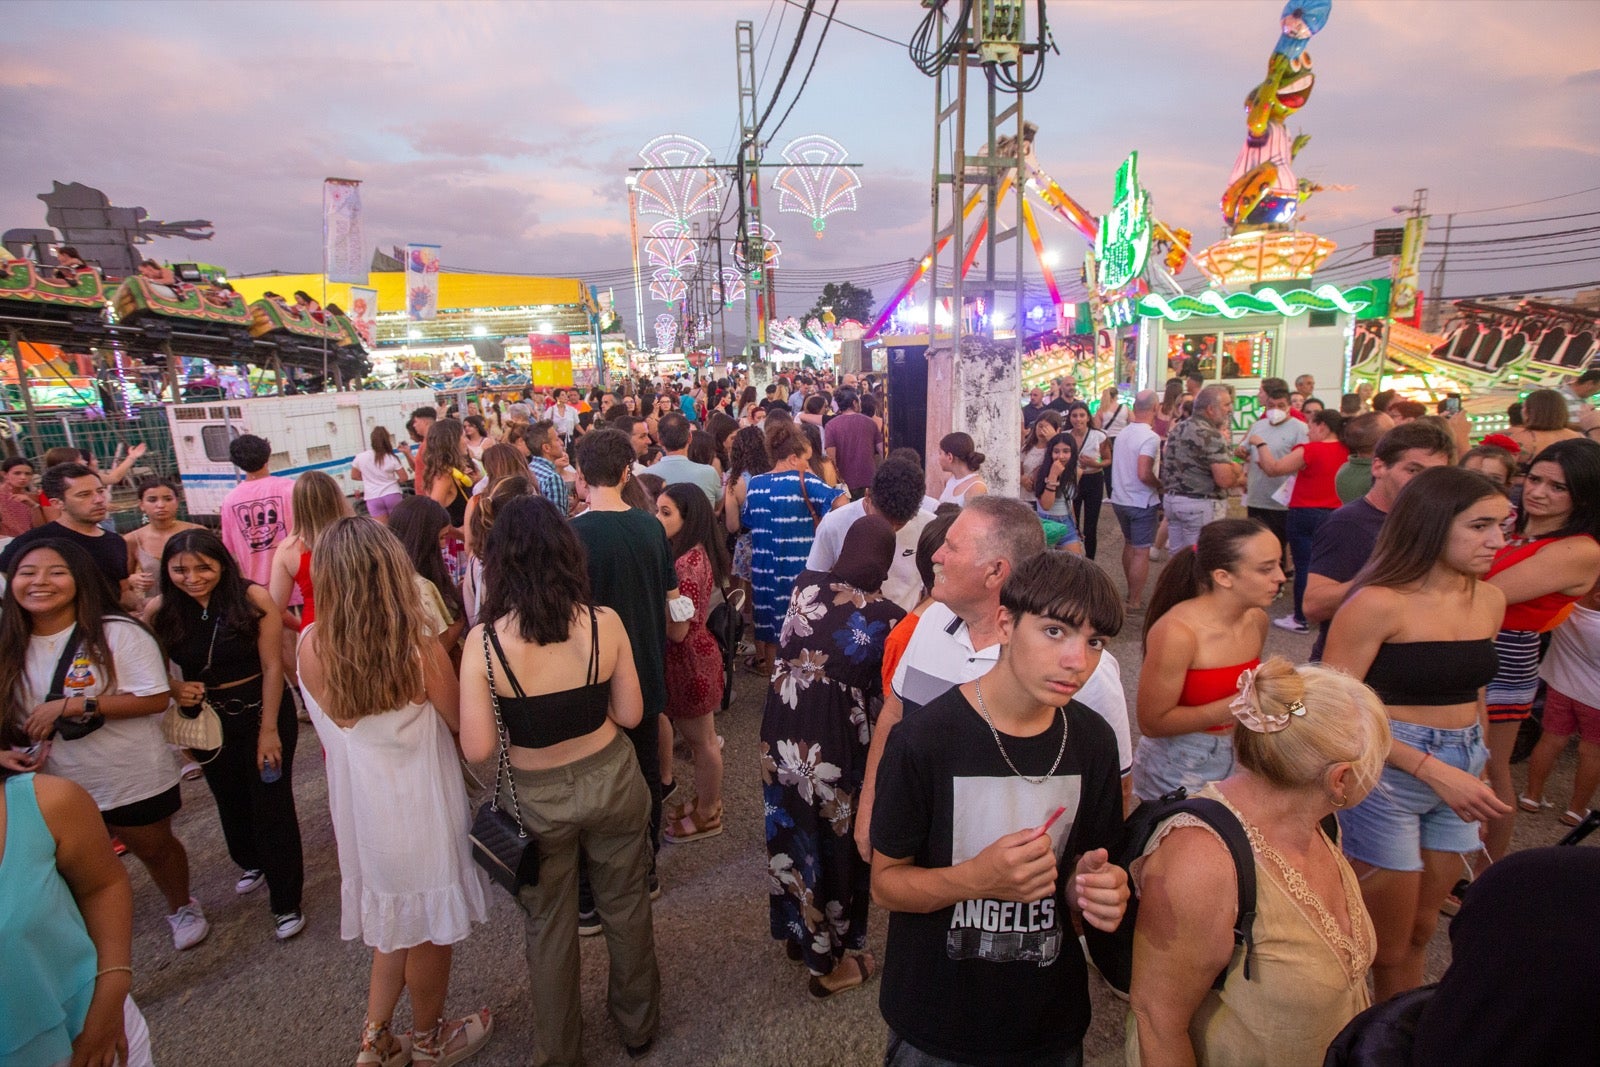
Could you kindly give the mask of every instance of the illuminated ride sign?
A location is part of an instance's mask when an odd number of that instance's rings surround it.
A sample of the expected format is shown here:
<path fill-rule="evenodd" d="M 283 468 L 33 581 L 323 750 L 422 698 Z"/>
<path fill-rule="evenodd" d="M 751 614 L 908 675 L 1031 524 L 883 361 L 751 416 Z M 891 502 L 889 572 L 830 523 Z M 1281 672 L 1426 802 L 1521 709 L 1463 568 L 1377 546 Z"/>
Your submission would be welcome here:
<path fill-rule="evenodd" d="M 1236 319 L 1249 315 L 1279 315 L 1294 317 L 1313 311 L 1331 311 L 1353 315 L 1357 318 L 1380 318 L 1386 313 L 1388 304 L 1388 281 L 1384 279 L 1360 284 L 1342 290 L 1329 283 L 1310 289 L 1301 288 L 1280 290 L 1269 286 L 1254 291 L 1226 294 L 1211 290 L 1169 298 L 1153 293 L 1142 297 L 1136 305 L 1140 318 L 1181 322 L 1196 316 Z"/>
<path fill-rule="evenodd" d="M 1132 152 L 1118 169 L 1114 182 L 1114 199 L 1110 211 L 1100 218 L 1095 243 L 1100 288 L 1104 294 L 1120 291 L 1143 276 L 1152 241 L 1152 226 L 1148 193 L 1138 184 L 1137 152 Z"/>

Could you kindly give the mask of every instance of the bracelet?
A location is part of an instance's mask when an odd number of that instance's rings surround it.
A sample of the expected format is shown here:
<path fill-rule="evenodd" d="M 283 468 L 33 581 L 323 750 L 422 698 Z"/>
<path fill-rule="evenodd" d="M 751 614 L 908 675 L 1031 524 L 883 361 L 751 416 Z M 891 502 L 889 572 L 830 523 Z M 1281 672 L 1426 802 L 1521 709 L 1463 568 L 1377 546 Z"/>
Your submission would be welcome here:
<path fill-rule="evenodd" d="M 1423 757 L 1418 763 L 1411 773 L 1412 777 L 1419 777 L 1422 768 L 1428 760 L 1433 759 L 1432 753 L 1425 753 Z"/>
<path fill-rule="evenodd" d="M 98 971 L 94 976 L 96 980 L 107 974 L 115 972 L 126 972 L 130 977 L 130 981 L 134 972 L 132 966 L 122 965 L 117 965 L 104 968 Z"/>

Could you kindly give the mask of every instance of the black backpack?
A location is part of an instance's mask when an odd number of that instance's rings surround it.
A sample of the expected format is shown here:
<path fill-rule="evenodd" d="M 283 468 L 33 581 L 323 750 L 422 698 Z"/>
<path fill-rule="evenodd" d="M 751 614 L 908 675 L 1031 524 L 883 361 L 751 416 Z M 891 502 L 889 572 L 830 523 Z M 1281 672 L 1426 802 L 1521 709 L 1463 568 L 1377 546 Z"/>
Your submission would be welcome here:
<path fill-rule="evenodd" d="M 1219 834 L 1234 860 L 1238 883 L 1237 918 L 1234 930 L 1234 943 L 1244 947 L 1243 968 L 1245 980 L 1250 980 L 1257 887 L 1253 851 L 1243 826 L 1226 805 L 1206 797 L 1191 797 L 1181 788 L 1153 802 L 1141 803 L 1125 821 L 1119 846 L 1110 860 L 1126 870 L 1142 854 L 1160 824 L 1175 814 L 1186 813 L 1201 819 Z M 1126 999 L 1131 983 L 1134 933 L 1138 910 L 1138 896 L 1131 895 L 1123 921 L 1117 930 L 1108 934 L 1084 924 L 1085 938 L 1095 965 L 1112 988 Z M 1232 960 L 1211 984 L 1213 989 L 1221 990 L 1232 967 Z"/>

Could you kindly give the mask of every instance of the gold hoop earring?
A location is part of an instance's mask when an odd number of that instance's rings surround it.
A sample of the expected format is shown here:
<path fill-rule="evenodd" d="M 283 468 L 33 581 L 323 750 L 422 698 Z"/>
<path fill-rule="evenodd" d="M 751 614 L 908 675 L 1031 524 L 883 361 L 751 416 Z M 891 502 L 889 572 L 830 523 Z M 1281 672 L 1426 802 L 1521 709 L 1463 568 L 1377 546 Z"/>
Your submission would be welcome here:
<path fill-rule="evenodd" d="M 1340 796 L 1333 801 L 1335 809 L 1343 809 L 1347 801 L 1347 796 Z"/>

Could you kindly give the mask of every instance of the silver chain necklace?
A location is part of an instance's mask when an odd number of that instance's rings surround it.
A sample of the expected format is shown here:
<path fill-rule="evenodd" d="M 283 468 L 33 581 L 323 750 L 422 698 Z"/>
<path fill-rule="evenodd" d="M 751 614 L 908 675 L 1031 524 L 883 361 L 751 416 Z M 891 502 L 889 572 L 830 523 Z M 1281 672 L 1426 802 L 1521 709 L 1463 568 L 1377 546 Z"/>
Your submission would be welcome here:
<path fill-rule="evenodd" d="M 1050 769 L 1045 775 L 1036 777 L 1023 774 L 1015 765 L 1005 750 L 998 731 L 989 715 L 982 692 L 980 681 L 975 681 L 974 685 L 980 713 L 990 730 L 1003 759 L 1012 772 L 1030 784 L 1037 785 L 1042 784 L 1055 774 L 1063 758 L 1067 742 L 1067 733 L 1064 709 L 1057 708 L 1062 720 L 1062 737 L 1060 749 Z"/>

